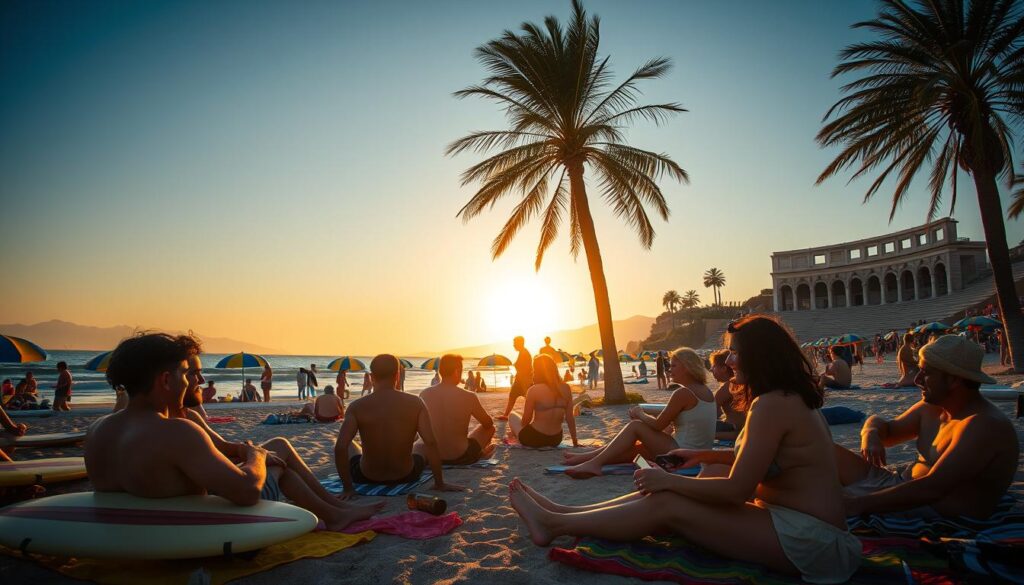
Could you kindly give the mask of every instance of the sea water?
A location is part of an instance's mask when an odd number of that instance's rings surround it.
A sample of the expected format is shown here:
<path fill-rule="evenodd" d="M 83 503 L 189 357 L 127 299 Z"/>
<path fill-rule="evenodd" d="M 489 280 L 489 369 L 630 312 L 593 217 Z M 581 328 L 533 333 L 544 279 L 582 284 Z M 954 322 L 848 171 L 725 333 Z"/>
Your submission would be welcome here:
<path fill-rule="evenodd" d="M 115 393 L 106 380 L 105 373 L 86 370 L 85 364 L 101 352 L 77 350 L 48 350 L 47 361 L 19 364 L 0 364 L 0 380 L 9 379 L 16 385 L 30 370 L 37 380 L 40 398 L 53 400 L 57 374 L 56 365 L 60 360 L 67 363 L 74 379 L 71 408 L 78 404 L 112 403 L 115 399 Z M 296 377 L 299 367 L 308 369 L 312 363 L 317 367 L 318 394 L 322 392 L 325 385 L 335 386 L 336 372 L 327 370 L 325 366 L 339 356 L 264 355 L 273 370 L 272 398 L 277 400 L 298 399 Z M 204 378 L 215 381 L 218 397 L 239 395 L 245 378 L 250 378 L 262 397 L 260 386 L 261 368 L 231 369 L 222 369 L 213 367 L 228 354 L 202 354 Z M 464 358 L 464 371 L 480 371 L 489 389 L 508 388 L 510 376 L 515 371 L 508 368 L 479 368 L 474 366 L 478 359 Z M 416 394 L 430 385 L 435 371 L 416 368 L 406 370 L 405 391 Z M 363 387 L 363 372 L 349 372 L 347 376 L 351 398 L 357 398 Z M 424 357 L 400 356 L 418 366 L 432 356 Z M 373 356 L 355 356 L 367 365 Z M 564 363 L 560 368 L 560 373 L 568 368 Z"/>

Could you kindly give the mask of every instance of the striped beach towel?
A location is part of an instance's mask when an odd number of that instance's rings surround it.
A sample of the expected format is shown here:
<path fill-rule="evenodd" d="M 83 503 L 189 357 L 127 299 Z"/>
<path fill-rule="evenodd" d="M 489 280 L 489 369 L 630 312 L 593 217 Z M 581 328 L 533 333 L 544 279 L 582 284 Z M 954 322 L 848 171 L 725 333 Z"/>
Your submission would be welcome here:
<path fill-rule="evenodd" d="M 649 537 L 637 542 L 624 543 L 588 538 L 579 539 L 573 549 L 553 548 L 549 551 L 549 559 L 589 571 L 616 575 L 650 581 L 667 581 L 691 585 L 716 585 L 730 583 L 754 585 L 777 585 L 790 584 L 795 581 L 792 577 L 776 573 L 757 565 L 726 559 L 689 544 L 681 538 L 657 538 Z M 950 575 L 948 562 L 929 554 L 918 541 L 911 539 L 877 539 L 862 539 L 864 556 L 859 570 L 849 582 L 855 585 L 869 585 L 907 582 L 902 563 L 906 562 L 912 573 L 915 583 L 934 585 L 952 584 L 958 582 Z"/>
<path fill-rule="evenodd" d="M 942 551 L 950 560 L 952 566 L 997 580 L 1012 583 L 1024 583 L 1024 525 L 1016 524 L 995 527 L 981 533 L 974 539 L 942 539 L 932 545 L 940 547 Z"/>
<path fill-rule="evenodd" d="M 632 475 L 638 468 L 636 464 L 632 463 L 622 463 L 620 464 L 611 464 L 602 466 L 602 475 Z M 700 466 L 678 469 L 673 473 L 680 475 L 695 477 L 702 471 Z M 563 465 L 553 465 L 545 468 L 545 474 L 560 474 L 564 473 L 571 466 Z"/>
<path fill-rule="evenodd" d="M 942 537 L 971 538 L 984 531 L 1002 526 L 1011 526 L 1024 527 L 1024 511 L 1014 510 L 1015 498 L 1007 493 L 1001 501 L 993 515 L 987 519 L 952 518 L 926 519 L 893 515 L 876 515 L 849 517 L 847 523 L 851 531 L 858 536 L 886 536 L 936 539 Z"/>
<path fill-rule="evenodd" d="M 406 483 L 390 485 L 372 484 L 363 484 L 355 483 L 354 487 L 357 494 L 365 496 L 399 496 L 408 494 L 412 492 L 417 488 L 428 481 L 433 479 L 432 471 L 425 470 L 419 479 L 415 481 Z M 328 478 L 320 482 L 328 492 L 339 494 L 344 490 L 343 485 L 338 474 L 331 474 Z"/>

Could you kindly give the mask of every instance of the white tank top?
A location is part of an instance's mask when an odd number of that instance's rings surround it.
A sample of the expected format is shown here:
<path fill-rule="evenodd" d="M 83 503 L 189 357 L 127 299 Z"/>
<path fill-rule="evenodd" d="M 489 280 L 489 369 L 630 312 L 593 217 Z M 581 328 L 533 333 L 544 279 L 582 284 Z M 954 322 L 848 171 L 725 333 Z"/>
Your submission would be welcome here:
<path fill-rule="evenodd" d="M 677 445 L 681 448 L 688 449 L 712 449 L 714 444 L 717 418 L 717 406 L 715 400 L 705 401 L 694 395 L 697 403 L 693 408 L 679 412 L 674 421 L 674 434 Z"/>

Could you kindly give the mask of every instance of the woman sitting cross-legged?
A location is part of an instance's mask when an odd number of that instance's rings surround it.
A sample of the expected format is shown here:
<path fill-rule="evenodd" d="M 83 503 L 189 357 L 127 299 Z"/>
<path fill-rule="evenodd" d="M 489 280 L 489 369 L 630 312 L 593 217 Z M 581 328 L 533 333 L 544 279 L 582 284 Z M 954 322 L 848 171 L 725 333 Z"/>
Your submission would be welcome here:
<path fill-rule="evenodd" d="M 699 355 L 691 348 L 680 348 L 672 353 L 669 369 L 671 380 L 681 385 L 671 396 L 664 410 L 656 418 L 644 413 L 640 407 L 634 406 L 628 411 L 632 421 L 626 424 L 609 444 L 602 448 L 582 453 L 565 453 L 565 463 L 574 466 L 566 470 L 566 474 L 578 479 L 601 475 L 601 467 L 606 464 L 631 462 L 638 453 L 650 459 L 676 448 L 699 449 L 711 449 L 715 438 L 717 415 L 717 406 L 714 395 L 706 385 L 708 373 Z M 674 436 L 664 431 L 670 424 L 674 430 Z"/>
<path fill-rule="evenodd" d="M 737 439 L 735 451 L 673 450 L 683 466 L 705 463 L 720 463 L 725 471 L 721 476 L 692 478 L 674 475 L 659 468 L 637 470 L 634 475 L 637 491 L 603 503 L 581 506 L 560 505 L 542 496 L 517 479 L 510 484 L 511 504 L 523 520 L 535 544 L 545 546 L 560 535 L 590 536 L 617 541 L 631 541 L 666 532 L 677 534 L 696 545 L 726 557 L 757 564 L 816 583 L 842 583 L 849 579 L 859 565 L 862 544 L 847 529 L 834 451 L 826 421 L 819 411 L 824 397 L 815 382 L 814 371 L 789 332 L 772 318 L 753 314 L 730 324 L 727 331 L 728 363 L 750 398 L 747 423 Z"/>
<path fill-rule="evenodd" d="M 563 436 L 562 425 L 564 421 L 568 427 L 573 446 L 578 446 L 571 391 L 567 384 L 562 382 L 555 363 L 551 357 L 541 353 L 533 359 L 534 384 L 528 389 L 522 417 L 513 412 L 509 415 L 508 424 L 510 431 L 522 445 L 530 447 L 556 447 L 561 443 Z"/>

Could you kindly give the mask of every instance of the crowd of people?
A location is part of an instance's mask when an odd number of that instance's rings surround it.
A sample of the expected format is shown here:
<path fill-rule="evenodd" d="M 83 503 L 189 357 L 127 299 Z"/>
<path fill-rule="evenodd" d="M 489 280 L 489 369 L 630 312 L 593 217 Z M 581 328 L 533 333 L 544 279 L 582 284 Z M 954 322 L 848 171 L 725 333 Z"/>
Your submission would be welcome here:
<path fill-rule="evenodd" d="M 642 459 L 659 463 L 634 472 L 635 491 L 586 506 L 553 502 L 517 477 L 510 480 L 510 502 L 538 546 L 562 535 L 591 536 L 624 542 L 667 531 L 728 558 L 752 562 L 817 583 L 840 583 L 858 568 L 862 544 L 847 530 L 846 517 L 865 513 L 921 518 L 960 517 L 984 518 L 992 514 L 1016 474 L 1019 452 L 1016 431 L 1006 416 L 979 393 L 980 384 L 995 382 L 980 369 L 985 351 L 968 337 L 938 336 L 901 362 L 921 389 L 922 399 L 892 421 L 873 415 L 864 422 L 859 452 L 834 445 L 822 409 L 827 389 L 849 387 L 850 365 L 835 347 L 821 375 L 786 327 L 770 316 L 747 315 L 729 324 L 722 348 L 706 361 L 690 348 L 679 348 L 654 365 L 672 395 L 656 415 L 634 406 L 627 411 L 629 419 L 604 447 L 564 454 L 569 477 L 582 479 L 600 475 L 604 465 Z M 127 407 L 100 419 L 89 429 L 85 449 L 86 469 L 95 489 L 157 498 L 214 492 L 241 506 L 285 498 L 313 512 L 333 531 L 378 513 L 380 504 L 355 504 L 355 484 L 395 485 L 418 480 L 428 468 L 436 491 L 464 491 L 445 479 L 444 465 L 468 465 L 494 454 L 495 419 L 507 418 L 509 439 L 530 447 L 560 446 L 567 430 L 572 446 L 579 446 L 572 393 L 549 351 L 531 357 L 521 337 L 514 338 L 516 375 L 503 414 L 492 419 L 481 403 L 477 375 L 463 381 L 463 358 L 449 354 L 439 358 L 436 383 L 417 396 L 400 391 L 401 361 L 386 353 L 372 358 L 365 380 L 373 387 L 346 407 L 342 387 L 329 386 L 307 406 L 308 414 L 323 423 L 341 421 L 332 456 L 343 489 L 339 498 L 326 491 L 287 439 L 278 437 L 261 444 L 227 441 L 210 427 L 201 408 L 215 386 L 203 379 L 200 343 L 193 336 L 143 333 L 124 341 L 114 350 L 106 376 L 111 385 L 125 389 Z M 915 445 L 919 456 L 909 465 L 887 466 L 886 448 L 909 441 Z M 317 388 L 316 367 L 300 370 L 299 394 Z M 18 435 L 27 431 L 0 411 L 1 432 Z M 252 400 L 263 399 L 250 379 L 242 393 Z M 696 477 L 675 474 L 676 469 L 701 467 Z M 714 449 L 716 441 L 735 441 L 733 449 Z"/>

